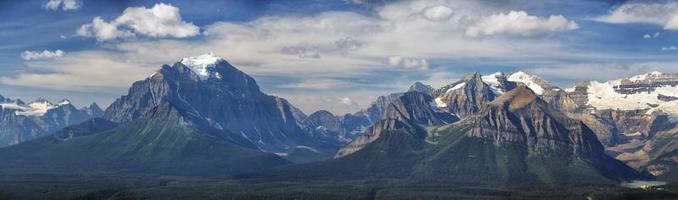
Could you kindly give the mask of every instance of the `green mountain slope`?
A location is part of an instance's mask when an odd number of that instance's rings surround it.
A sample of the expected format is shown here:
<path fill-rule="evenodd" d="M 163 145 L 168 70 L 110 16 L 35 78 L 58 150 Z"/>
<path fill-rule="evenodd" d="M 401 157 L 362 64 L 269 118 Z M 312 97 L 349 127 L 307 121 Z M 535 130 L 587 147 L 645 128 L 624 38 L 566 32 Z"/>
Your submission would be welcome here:
<path fill-rule="evenodd" d="M 358 179 L 367 180 L 377 178 L 397 179 L 418 183 L 471 184 L 510 186 L 555 186 L 601 184 L 616 184 L 616 182 L 646 178 L 621 162 L 606 155 L 602 146 L 591 131 L 583 123 L 566 117 L 539 98 L 530 90 L 523 85 L 507 93 L 485 106 L 478 115 L 453 124 L 427 127 L 428 132 L 423 138 L 421 132 L 425 127 L 406 118 L 399 119 L 389 118 L 381 120 L 396 120 L 399 125 L 384 130 L 377 139 L 356 152 L 334 160 L 304 165 L 285 166 L 265 173 L 242 176 L 266 179 Z"/>
<path fill-rule="evenodd" d="M 262 152 L 256 149 L 246 148 L 229 141 L 210 134 L 205 134 L 183 125 L 181 120 L 177 117 L 160 117 L 137 120 L 122 124 L 115 128 L 101 132 L 85 134 L 65 140 L 55 137 L 41 139 L 6 148 L 0 149 L 0 157 L 3 161 L 0 165 L 0 173 L 4 174 L 27 173 L 73 173 L 96 172 L 138 172 L 158 174 L 187 175 L 227 175 L 261 169 L 269 167 L 288 164 L 289 162 L 273 154 Z"/>

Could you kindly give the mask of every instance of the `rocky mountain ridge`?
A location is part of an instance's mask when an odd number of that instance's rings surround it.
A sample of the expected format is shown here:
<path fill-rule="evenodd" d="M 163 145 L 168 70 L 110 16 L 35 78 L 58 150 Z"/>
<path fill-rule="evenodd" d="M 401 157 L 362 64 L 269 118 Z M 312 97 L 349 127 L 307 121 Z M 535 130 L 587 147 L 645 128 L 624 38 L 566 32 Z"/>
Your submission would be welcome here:
<path fill-rule="evenodd" d="M 94 102 L 89 106 L 79 109 L 72 105 L 70 101 L 65 99 L 58 102 L 54 103 L 42 98 L 26 103 L 19 99 L 11 99 L 0 96 L 0 106 L 2 109 L 0 112 L 0 147 L 13 145 L 47 136 L 65 127 L 83 122 L 88 119 L 102 116 L 101 108 Z"/>

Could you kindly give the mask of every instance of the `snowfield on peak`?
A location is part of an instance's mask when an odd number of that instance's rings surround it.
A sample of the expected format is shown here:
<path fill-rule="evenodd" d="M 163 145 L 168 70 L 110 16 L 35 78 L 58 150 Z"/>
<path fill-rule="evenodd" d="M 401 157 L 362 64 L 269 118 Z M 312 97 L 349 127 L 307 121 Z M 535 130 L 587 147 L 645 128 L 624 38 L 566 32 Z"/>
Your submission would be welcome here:
<path fill-rule="evenodd" d="M 452 91 L 463 88 L 466 84 L 467 83 L 463 82 L 461 83 L 460 83 L 447 90 L 446 93 L 452 92 Z"/>
<path fill-rule="evenodd" d="M 211 77 L 222 78 L 217 72 L 212 73 L 213 69 L 219 61 L 224 60 L 223 58 L 216 56 L 212 52 L 205 54 L 193 57 L 182 58 L 180 62 L 184 65 L 188 67 L 195 73 L 203 80 L 205 80 Z"/>
<path fill-rule="evenodd" d="M 447 104 L 443 101 L 441 97 L 438 97 L 434 99 L 434 101 L 436 105 L 436 107 L 441 108 L 446 108 L 447 106 Z"/>
<path fill-rule="evenodd" d="M 655 71 L 644 74 L 634 76 L 628 79 L 631 81 L 641 81 L 646 80 L 650 78 L 655 78 L 660 76 L 664 74 L 661 72 Z"/>
<path fill-rule="evenodd" d="M 505 92 L 502 87 L 501 83 L 499 81 L 498 77 L 501 77 L 505 75 L 501 72 L 497 72 L 492 74 L 481 76 L 481 80 L 485 83 L 489 85 L 493 93 L 500 95 L 504 93 Z"/>
<path fill-rule="evenodd" d="M 588 105 L 592 106 L 598 109 L 616 109 L 625 110 L 648 109 L 653 110 L 658 109 L 670 114 L 674 118 L 678 118 L 678 101 L 663 101 L 658 98 L 659 95 L 674 96 L 678 96 L 678 86 L 668 86 L 670 85 L 655 88 L 655 90 L 650 92 L 642 92 L 631 94 L 626 94 L 615 92 L 615 87 L 619 85 L 620 81 L 616 80 L 602 83 L 593 80 L 589 85 L 588 90 Z"/>
<path fill-rule="evenodd" d="M 4 102 L 0 103 L 0 107 L 3 109 L 9 109 L 16 110 L 15 114 L 17 115 L 41 117 L 50 110 L 63 106 L 71 104 L 69 100 L 64 99 L 58 103 L 54 104 L 48 101 L 44 100 L 37 100 L 27 104 L 19 104 L 16 102 Z"/>
<path fill-rule="evenodd" d="M 536 77 L 533 75 L 520 71 L 510 75 L 507 80 L 514 82 L 518 82 L 526 84 L 528 88 L 530 88 L 534 93 L 538 95 L 542 95 L 544 92 L 544 88 L 537 83 L 536 82 Z"/>
<path fill-rule="evenodd" d="M 3 103 L 0 103 L 0 107 L 2 107 L 2 109 L 6 109 L 21 110 L 26 110 L 30 109 L 30 107 L 22 106 L 24 105 L 19 105 L 15 102 L 7 102 Z"/>
<path fill-rule="evenodd" d="M 48 111 L 57 107 L 58 106 L 56 106 L 50 102 L 46 101 L 36 101 L 28 104 L 29 109 L 19 110 L 15 113 L 18 115 L 31 116 L 41 116 L 45 114 Z"/>

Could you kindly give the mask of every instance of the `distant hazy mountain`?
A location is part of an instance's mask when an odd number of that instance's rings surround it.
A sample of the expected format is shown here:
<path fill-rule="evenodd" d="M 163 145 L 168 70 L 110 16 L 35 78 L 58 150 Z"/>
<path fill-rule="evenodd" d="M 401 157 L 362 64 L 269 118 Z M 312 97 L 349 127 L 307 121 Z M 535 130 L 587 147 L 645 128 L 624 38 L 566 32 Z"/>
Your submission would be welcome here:
<path fill-rule="evenodd" d="M 82 122 L 90 118 L 103 116 L 100 108 L 95 104 L 79 109 L 72 105 L 69 100 L 63 100 L 55 104 L 43 99 L 39 99 L 26 103 L 18 99 L 14 100 L 0 96 L 0 106 L 2 109 L 0 112 L 0 147 L 18 144 L 24 142 L 47 136 L 64 127 Z"/>

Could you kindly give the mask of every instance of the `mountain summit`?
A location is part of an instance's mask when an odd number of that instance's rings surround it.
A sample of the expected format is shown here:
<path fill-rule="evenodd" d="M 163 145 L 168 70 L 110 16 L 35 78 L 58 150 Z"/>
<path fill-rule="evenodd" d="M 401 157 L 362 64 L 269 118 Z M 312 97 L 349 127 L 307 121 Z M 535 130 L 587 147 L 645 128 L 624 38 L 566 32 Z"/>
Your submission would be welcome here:
<path fill-rule="evenodd" d="M 287 100 L 262 93 L 254 79 L 248 75 L 237 69 L 225 60 L 210 53 L 194 57 L 184 58 L 172 65 L 163 65 L 159 71 L 145 80 L 134 82 L 127 95 L 117 99 L 105 112 L 104 118 L 114 122 L 128 122 L 140 118 L 146 118 L 155 113 L 155 109 L 162 105 L 169 105 L 176 108 L 179 114 L 187 125 L 207 132 L 215 132 L 219 134 L 229 133 L 223 136 L 240 141 L 245 141 L 264 151 L 283 154 L 300 146 L 309 147 L 315 146 L 313 137 L 301 128 L 295 116 L 298 109 L 294 108 Z"/>

